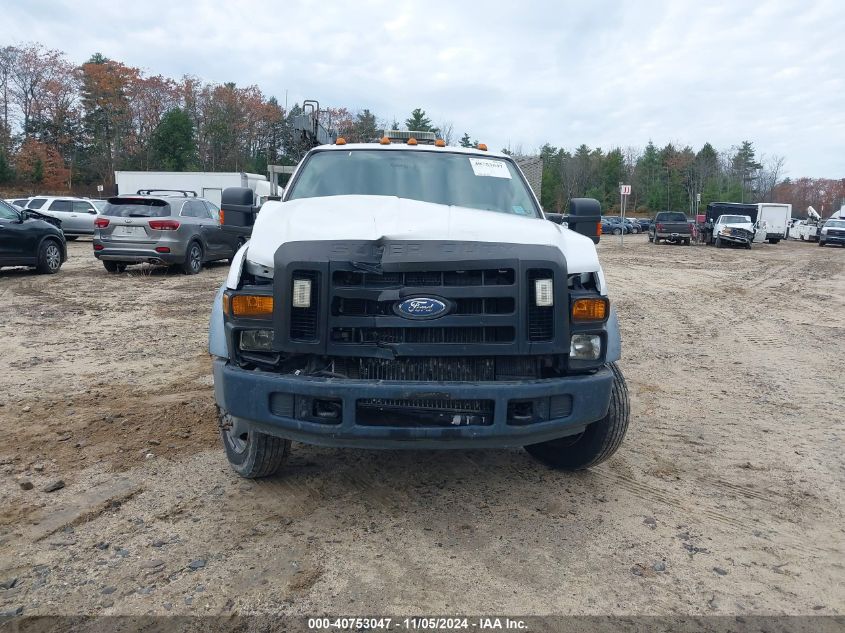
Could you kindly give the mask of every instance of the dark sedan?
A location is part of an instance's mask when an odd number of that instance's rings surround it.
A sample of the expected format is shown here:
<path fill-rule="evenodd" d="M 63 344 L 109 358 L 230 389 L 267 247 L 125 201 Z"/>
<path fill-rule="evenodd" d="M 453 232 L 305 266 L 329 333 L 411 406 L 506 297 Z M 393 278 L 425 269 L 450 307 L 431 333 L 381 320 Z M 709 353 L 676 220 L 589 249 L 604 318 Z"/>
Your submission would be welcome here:
<path fill-rule="evenodd" d="M 44 216 L 36 212 L 19 210 L 4 201 L 0 201 L 0 266 L 25 266 L 34 267 L 39 273 L 50 274 L 58 272 L 62 264 L 67 258 L 66 243 L 58 221 Z"/>

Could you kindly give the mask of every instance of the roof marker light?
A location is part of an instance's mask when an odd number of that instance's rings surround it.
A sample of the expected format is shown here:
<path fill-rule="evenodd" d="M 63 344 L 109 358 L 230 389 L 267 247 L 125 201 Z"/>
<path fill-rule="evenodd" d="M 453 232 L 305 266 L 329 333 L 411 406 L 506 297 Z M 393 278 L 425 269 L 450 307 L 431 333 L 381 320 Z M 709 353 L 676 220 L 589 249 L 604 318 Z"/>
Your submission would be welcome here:
<path fill-rule="evenodd" d="M 446 142 L 442 139 L 437 139 L 435 142 L 435 146 L 438 147 L 446 147 Z"/>
<path fill-rule="evenodd" d="M 418 143 L 418 141 L 414 138 L 412 137 L 408 139 L 407 144 L 410 145 L 417 145 Z"/>
<path fill-rule="evenodd" d="M 380 139 L 379 143 L 382 145 L 390 145 L 391 142 L 389 137 L 385 136 L 384 136 Z"/>
<path fill-rule="evenodd" d="M 479 143 L 477 146 L 477 149 L 482 151 L 486 151 L 488 150 L 487 145 L 483 143 Z"/>
<path fill-rule="evenodd" d="M 344 145 L 347 143 L 346 139 L 342 137 L 338 137 L 335 143 L 337 144 L 335 145 Z"/>

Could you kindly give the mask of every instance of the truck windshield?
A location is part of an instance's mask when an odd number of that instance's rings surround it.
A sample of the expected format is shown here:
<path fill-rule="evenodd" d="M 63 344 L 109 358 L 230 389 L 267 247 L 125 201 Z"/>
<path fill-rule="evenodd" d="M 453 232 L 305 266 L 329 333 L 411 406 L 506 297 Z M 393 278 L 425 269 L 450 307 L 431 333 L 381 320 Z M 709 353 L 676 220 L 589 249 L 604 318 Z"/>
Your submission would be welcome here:
<path fill-rule="evenodd" d="M 845 228 L 845 220 L 829 220 L 825 225 L 825 227 L 830 228 Z"/>
<path fill-rule="evenodd" d="M 750 223 L 751 221 L 750 217 L 746 216 L 729 215 L 721 216 L 721 223 L 725 224 L 730 223 Z"/>
<path fill-rule="evenodd" d="M 287 200 L 340 195 L 365 195 L 388 196 L 446 205 L 452 205 L 539 218 L 539 213 L 532 196 L 520 174 L 511 162 L 500 158 L 420 150 L 362 150 L 334 151 L 315 152 L 303 166 L 301 172 L 291 186 Z"/>

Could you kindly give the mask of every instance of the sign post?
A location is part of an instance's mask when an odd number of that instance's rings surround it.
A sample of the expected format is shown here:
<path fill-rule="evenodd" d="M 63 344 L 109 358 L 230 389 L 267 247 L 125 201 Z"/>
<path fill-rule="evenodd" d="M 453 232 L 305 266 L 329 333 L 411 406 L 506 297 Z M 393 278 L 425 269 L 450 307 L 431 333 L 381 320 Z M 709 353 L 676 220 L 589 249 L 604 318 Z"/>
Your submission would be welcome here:
<path fill-rule="evenodd" d="M 631 185 L 626 185 L 620 182 L 619 184 L 620 190 L 620 207 L 621 227 L 622 231 L 620 234 L 620 245 L 624 245 L 625 222 L 626 204 L 627 198 L 631 192 Z"/>

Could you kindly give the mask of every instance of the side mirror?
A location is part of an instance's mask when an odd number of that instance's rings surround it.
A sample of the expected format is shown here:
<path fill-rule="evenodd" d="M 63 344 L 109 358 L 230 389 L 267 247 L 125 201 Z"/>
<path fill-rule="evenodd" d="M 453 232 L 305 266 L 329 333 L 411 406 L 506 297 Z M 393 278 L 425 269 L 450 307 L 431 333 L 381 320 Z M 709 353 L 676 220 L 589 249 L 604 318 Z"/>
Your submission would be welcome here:
<path fill-rule="evenodd" d="M 89 214 L 96 215 L 98 214 L 98 211 L 95 209 L 90 209 L 86 212 Z"/>
<path fill-rule="evenodd" d="M 601 213 L 601 205 L 597 200 L 589 198 L 574 198 L 570 200 L 569 210 L 569 214 L 562 217 L 563 221 L 567 223 L 569 228 L 581 234 L 591 238 L 594 243 L 598 243 L 600 239 L 599 228 L 602 220 Z"/>

